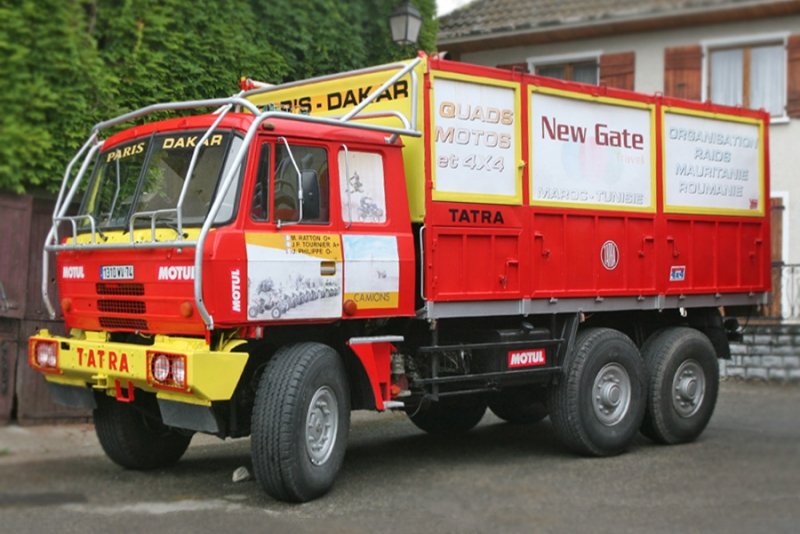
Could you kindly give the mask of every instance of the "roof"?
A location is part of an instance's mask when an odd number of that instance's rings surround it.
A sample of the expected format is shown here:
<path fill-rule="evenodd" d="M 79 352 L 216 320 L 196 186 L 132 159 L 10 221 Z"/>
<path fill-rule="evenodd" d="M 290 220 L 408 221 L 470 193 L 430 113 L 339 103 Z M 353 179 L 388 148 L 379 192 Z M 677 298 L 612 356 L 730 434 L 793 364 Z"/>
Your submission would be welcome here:
<path fill-rule="evenodd" d="M 738 19 L 771 16 L 800 11 L 800 3 L 796 0 L 475 0 L 439 19 L 439 46 L 447 49 L 449 45 L 475 40 L 488 41 L 504 36 L 518 36 L 532 33 L 604 26 L 618 30 L 621 23 L 674 20 L 671 26 L 693 24 L 692 16 L 699 18 L 694 23 L 705 20 L 707 24 L 722 21 L 706 18 L 709 14 L 728 13 L 728 17 L 736 15 Z M 504 46 L 513 46 L 514 42 L 506 42 Z"/>
<path fill-rule="evenodd" d="M 264 129 L 282 136 L 311 139 L 333 139 L 344 142 L 386 145 L 386 133 L 350 127 L 324 124 L 311 124 L 307 122 L 282 118 L 271 118 L 265 121 L 273 126 Z M 212 114 L 199 114 L 190 116 L 154 121 L 131 127 L 116 133 L 108 138 L 103 145 L 103 150 L 107 150 L 130 140 L 158 133 L 177 131 L 190 131 L 204 133 L 219 116 Z M 245 133 L 253 121 L 254 115 L 247 113 L 232 113 L 227 115 L 218 126 L 219 130 L 232 129 Z"/>

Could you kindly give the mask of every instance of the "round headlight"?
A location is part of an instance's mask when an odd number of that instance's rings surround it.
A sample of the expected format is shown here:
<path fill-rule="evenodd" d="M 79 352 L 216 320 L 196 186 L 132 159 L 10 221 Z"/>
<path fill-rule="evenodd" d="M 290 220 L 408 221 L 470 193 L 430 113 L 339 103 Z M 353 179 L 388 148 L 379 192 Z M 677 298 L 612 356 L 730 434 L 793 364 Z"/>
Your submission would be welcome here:
<path fill-rule="evenodd" d="M 41 367 L 56 367 L 56 345 L 49 343 L 38 343 L 36 346 L 36 362 Z"/>
<path fill-rule="evenodd" d="M 185 361 L 181 358 L 175 358 L 172 362 L 172 373 L 173 379 L 178 385 L 183 386 L 185 385 L 186 372 L 185 367 Z"/>
<path fill-rule="evenodd" d="M 152 370 L 153 376 L 157 381 L 162 382 L 166 381 L 169 376 L 170 368 L 170 361 L 168 357 L 162 354 L 157 354 L 152 361 Z"/>

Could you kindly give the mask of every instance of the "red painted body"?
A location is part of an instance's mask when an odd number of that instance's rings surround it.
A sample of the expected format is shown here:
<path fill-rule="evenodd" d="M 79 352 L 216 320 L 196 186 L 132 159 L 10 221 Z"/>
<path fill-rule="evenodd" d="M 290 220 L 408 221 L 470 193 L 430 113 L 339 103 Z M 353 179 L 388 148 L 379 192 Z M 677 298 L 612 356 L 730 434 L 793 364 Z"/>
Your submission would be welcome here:
<path fill-rule="evenodd" d="M 523 205 L 469 204 L 426 200 L 426 236 L 425 295 L 431 301 L 455 301 L 515 299 L 711 294 L 762 292 L 770 290 L 769 216 L 766 209 L 762 216 L 680 215 L 664 213 L 661 150 L 657 151 L 655 213 L 532 206 L 525 201 L 530 198 L 530 164 L 522 172 Z M 671 106 L 758 119 L 769 123 L 769 116 L 761 112 L 645 95 L 616 89 L 579 84 L 451 62 L 431 60 L 431 69 L 519 82 L 524 96 L 531 85 L 656 105 L 656 146 L 662 147 L 661 106 Z M 612 239 L 619 248 L 619 265 L 613 270 L 606 269 L 599 260 L 603 243 Z M 527 99 L 522 97 L 522 161 L 530 162 Z M 674 266 L 685 266 L 685 281 L 670 283 L 670 272 Z M 764 159 L 765 191 L 769 192 L 768 140 L 766 127 L 763 141 L 767 153 Z M 427 192 L 432 188 L 429 168 Z M 428 122 L 426 136 L 432 135 Z M 502 218 L 503 224 L 490 222 Z"/>
<path fill-rule="evenodd" d="M 247 157 L 235 218 L 231 224 L 219 227 L 210 233 L 205 245 L 203 288 L 205 303 L 219 328 L 253 327 L 259 323 L 248 320 L 246 303 L 240 305 L 238 311 L 232 305 L 233 273 L 238 270 L 240 298 L 246 299 L 247 267 L 245 233 L 272 234 L 289 231 L 307 234 L 329 234 L 339 241 L 346 233 L 396 236 L 400 263 L 399 304 L 391 310 L 358 309 L 342 318 L 353 319 L 387 316 L 410 316 L 414 314 L 415 252 L 407 208 L 401 144 L 387 145 L 382 134 L 357 130 L 274 120 L 254 141 Z M 64 316 L 67 327 L 98 331 L 125 331 L 177 335 L 204 335 L 206 328 L 196 310 L 189 318 L 180 316 L 181 304 L 194 302 L 192 265 L 194 261 L 194 248 L 67 251 L 58 254 L 57 262 L 61 295 L 70 300 Z M 322 225 L 306 224 L 278 229 L 275 222 L 254 222 L 250 216 L 250 200 L 253 194 L 259 149 L 263 142 L 274 145 L 278 136 L 285 137 L 288 141 L 326 148 L 330 159 L 330 223 Z M 344 142 L 350 150 L 362 150 L 381 154 L 384 159 L 385 187 L 388 211 L 385 223 L 365 225 L 353 222 L 347 229 L 341 218 L 338 166 L 333 163 Z M 104 146 L 104 151 L 136 138 L 164 132 L 207 129 L 215 118 L 212 114 L 153 123 L 123 131 L 109 139 Z M 104 282 L 99 278 L 102 265 L 133 265 L 136 279 L 131 283 Z M 235 130 L 243 136 L 252 120 L 251 115 L 237 114 L 225 118 L 218 128 Z M 167 279 L 159 279 L 160 269 L 175 267 Z M 323 320 L 305 319 L 299 322 L 319 322 Z M 71 276 L 62 276 L 72 266 Z"/>
<path fill-rule="evenodd" d="M 655 209 L 653 213 L 535 206 L 530 205 L 530 164 L 521 173 L 522 203 L 511 205 L 434 201 L 431 197 L 432 142 L 426 143 L 423 291 L 426 300 L 434 302 L 621 297 L 765 292 L 770 288 L 769 216 L 678 215 L 665 213 L 661 153 L 656 164 Z M 362 309 L 344 304 L 341 318 L 305 319 L 299 322 L 325 322 L 380 317 L 414 316 L 419 272 L 408 206 L 401 142 L 386 144 L 385 134 L 277 119 L 259 133 L 247 157 L 234 221 L 211 232 L 205 246 L 203 295 L 217 328 L 239 328 L 271 324 L 247 319 L 247 305 L 236 305 L 235 293 L 246 294 L 247 264 L 245 233 L 268 234 L 287 232 L 272 222 L 255 222 L 249 216 L 249 201 L 253 197 L 259 147 L 282 136 L 289 141 L 322 147 L 328 151 L 330 178 L 330 223 L 323 225 L 306 224 L 290 227 L 293 232 L 330 235 L 337 241 L 349 233 L 396 236 L 400 263 L 399 302 L 396 308 Z M 194 302 L 192 277 L 193 249 L 168 249 L 64 252 L 57 256 L 61 295 L 69 299 L 68 306 L 62 305 L 68 327 L 96 330 L 192 335 L 203 335 L 206 327 L 196 312 L 185 318 L 180 311 Z M 339 193 L 340 179 L 335 157 L 345 143 L 348 149 L 379 153 L 384 159 L 387 217 L 383 224 L 344 224 Z M 661 107 L 670 106 L 768 120 L 764 113 L 668 99 L 601 87 L 588 86 L 434 59 L 429 61 L 429 73 L 439 71 L 520 83 L 525 96 L 532 85 L 655 105 L 655 144 L 662 146 Z M 211 114 L 147 124 L 120 132 L 106 141 L 104 151 L 129 140 L 159 132 L 206 129 L 215 118 Z M 104 283 L 98 278 L 101 265 L 134 265 L 136 272 L 135 284 Z M 530 162 L 528 130 L 528 98 L 521 98 L 522 162 Z M 230 114 L 219 127 L 244 134 L 254 117 L 248 114 Z M 600 260 L 604 243 L 614 241 L 614 269 L 605 268 Z M 431 140 L 430 90 L 424 92 L 424 137 Z M 159 280 L 159 271 L 164 267 L 176 267 L 174 279 Z M 83 278 L 61 276 L 70 267 L 82 268 Z M 769 191 L 768 153 L 764 163 L 765 191 Z M 683 281 L 669 281 L 677 268 Z"/>

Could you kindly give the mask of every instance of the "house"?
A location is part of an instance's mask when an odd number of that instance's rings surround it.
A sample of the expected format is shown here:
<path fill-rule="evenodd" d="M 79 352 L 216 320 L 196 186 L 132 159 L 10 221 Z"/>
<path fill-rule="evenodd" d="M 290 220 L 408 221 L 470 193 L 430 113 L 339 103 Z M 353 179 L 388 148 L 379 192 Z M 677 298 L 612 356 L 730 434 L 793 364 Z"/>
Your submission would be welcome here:
<path fill-rule="evenodd" d="M 772 116 L 770 134 L 773 276 L 776 291 L 770 315 L 797 319 L 800 314 L 800 117 L 800 0 L 475 0 L 439 20 L 438 48 L 450 59 L 523 71 L 556 78 L 691 99 L 768 110 Z"/>

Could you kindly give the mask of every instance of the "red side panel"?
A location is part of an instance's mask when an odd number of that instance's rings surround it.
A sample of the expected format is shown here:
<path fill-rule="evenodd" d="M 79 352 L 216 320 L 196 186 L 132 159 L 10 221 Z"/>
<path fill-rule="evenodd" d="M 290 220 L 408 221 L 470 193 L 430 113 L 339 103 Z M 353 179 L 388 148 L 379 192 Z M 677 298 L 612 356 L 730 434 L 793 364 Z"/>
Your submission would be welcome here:
<path fill-rule="evenodd" d="M 522 255 L 520 250 L 521 234 L 519 230 L 471 228 L 444 228 L 435 228 L 432 235 L 433 248 L 431 273 L 433 277 L 432 288 L 434 298 L 446 300 L 478 300 L 488 298 L 521 298 L 522 294 L 521 288 L 520 263 Z"/>
<path fill-rule="evenodd" d="M 593 296 L 653 293 L 655 286 L 654 221 L 650 218 L 566 214 L 534 213 L 532 227 L 533 244 L 531 250 L 533 269 L 532 277 L 534 281 L 532 293 L 533 298 L 544 298 L 556 296 Z"/>
<path fill-rule="evenodd" d="M 435 60 L 430 63 L 433 81 L 440 71 L 448 71 L 450 79 L 481 81 L 481 77 L 493 79 L 496 85 L 516 88 L 521 97 L 514 116 L 519 123 L 520 182 L 521 201 L 510 199 L 507 204 L 476 194 L 461 202 L 432 198 L 436 186 L 431 169 L 437 149 L 456 151 L 432 138 L 427 148 L 428 166 L 424 254 L 425 298 L 434 301 L 588 298 L 764 292 L 770 290 L 769 221 L 765 210 L 769 196 L 768 119 L 764 113 L 636 94 L 631 92 L 548 80 L 536 77 Z M 598 154 L 607 160 L 587 160 L 602 170 L 604 183 L 613 183 L 608 171 L 618 162 L 620 169 L 640 163 L 648 166 L 652 182 L 649 199 L 627 210 L 619 200 L 601 202 L 615 195 L 640 194 L 625 190 L 590 192 L 591 202 L 579 196 L 566 201 L 556 195 L 573 195 L 575 191 L 593 191 L 584 181 L 593 179 L 593 168 L 587 169 L 584 138 L 572 127 L 554 104 L 552 117 L 534 127 L 538 139 L 531 141 L 532 95 L 547 93 L 562 96 L 561 106 L 583 105 L 587 102 L 649 111 L 652 115 L 648 137 L 653 145 L 652 157 L 645 152 L 633 160 L 609 151 Z M 566 176 L 553 197 L 532 199 L 532 172 L 537 140 L 545 136 L 573 146 L 583 166 L 563 164 L 565 168 L 576 168 L 575 176 Z M 712 192 L 696 205 L 666 200 L 667 195 L 698 184 L 731 184 L 723 181 L 728 171 L 754 174 L 762 176 L 760 201 L 751 189 L 738 194 L 739 199 L 750 199 L 750 207 L 729 208 L 734 202 L 715 204 Z M 725 140 L 731 124 L 744 124 L 760 132 L 757 144 L 763 148 L 760 163 L 742 167 L 725 167 L 707 160 L 707 155 L 730 151 L 734 160 L 742 153 L 740 146 Z M 666 161 L 663 146 L 667 121 L 661 118 L 670 113 L 697 119 L 682 131 L 690 139 L 682 146 L 672 137 L 671 153 L 682 159 Z M 430 138 L 434 121 L 444 114 L 427 103 L 426 132 Z M 626 136 L 620 143 L 631 149 L 637 130 L 616 126 Z M 475 111 L 491 104 L 465 98 L 461 107 Z M 587 136 L 611 130 L 599 118 L 597 128 L 586 128 Z M 470 117 L 470 128 L 491 130 L 492 125 Z M 489 150 L 476 142 L 469 144 L 471 151 Z M 668 163 L 672 165 L 669 186 L 666 177 Z M 707 173 L 715 173 L 716 182 L 707 180 Z M 676 161 L 685 171 L 677 173 Z"/>

